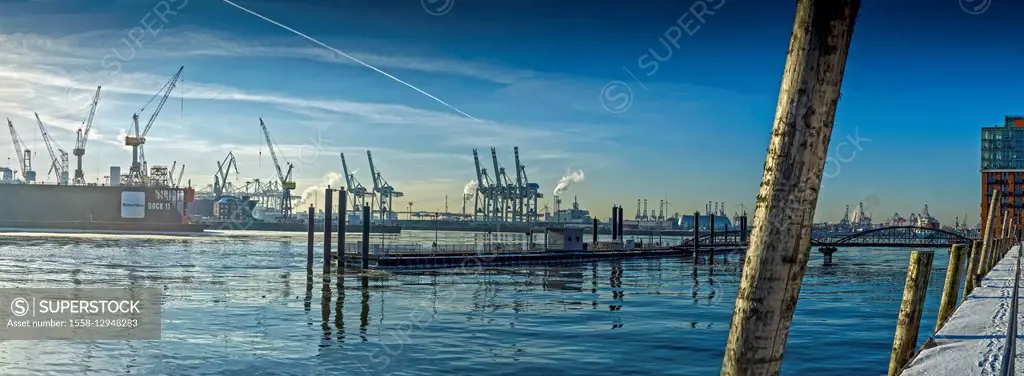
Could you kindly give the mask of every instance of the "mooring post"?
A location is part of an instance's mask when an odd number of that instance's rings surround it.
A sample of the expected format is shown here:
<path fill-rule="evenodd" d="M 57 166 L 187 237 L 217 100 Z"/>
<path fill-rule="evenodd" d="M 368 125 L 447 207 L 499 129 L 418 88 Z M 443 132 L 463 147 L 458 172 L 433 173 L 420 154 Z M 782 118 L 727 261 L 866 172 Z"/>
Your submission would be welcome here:
<path fill-rule="evenodd" d="M 968 266 L 965 274 L 964 289 L 963 295 L 965 300 L 971 293 L 979 281 L 978 276 L 982 267 L 983 255 L 982 256 L 983 244 L 983 240 L 974 240 L 968 261 Z"/>
<path fill-rule="evenodd" d="M 692 241 L 693 247 L 694 267 L 696 268 L 698 262 L 699 252 L 699 241 L 698 243 L 699 235 L 699 226 L 700 222 L 699 218 L 700 214 L 698 210 L 697 212 L 694 212 L 693 229 L 693 237 Z"/>
<path fill-rule="evenodd" d="M 347 209 L 347 192 L 344 188 L 338 190 L 338 207 L 339 217 L 338 219 L 339 225 L 337 237 L 338 248 L 337 253 L 338 262 L 337 269 L 338 274 L 343 274 L 344 260 L 345 253 L 347 249 L 346 238 L 346 230 L 348 214 Z"/>
<path fill-rule="evenodd" d="M 307 254 L 307 270 L 310 271 L 312 270 L 313 262 L 314 244 L 315 230 L 315 209 L 311 204 L 308 210 L 308 219 Z"/>
<path fill-rule="evenodd" d="M 599 220 L 597 218 L 593 218 L 593 224 L 592 245 L 596 245 L 598 241 Z"/>
<path fill-rule="evenodd" d="M 744 215 L 740 217 L 740 240 L 741 244 L 746 242 L 747 238 L 747 217 L 748 216 Z"/>
<path fill-rule="evenodd" d="M 895 376 L 899 374 L 910 359 L 914 352 L 925 301 L 930 272 L 934 256 L 934 251 L 914 251 L 911 255 L 907 272 L 906 279 L 891 356 L 888 375 Z"/>
<path fill-rule="evenodd" d="M 715 239 L 715 214 L 708 212 L 709 220 L 709 230 L 710 234 L 709 239 L 709 255 L 709 264 L 714 266 L 715 260 L 715 251 L 714 247 Z"/>
<path fill-rule="evenodd" d="M 618 232 L 619 236 L 625 241 L 624 232 L 624 208 L 620 206 L 617 210 L 618 210 L 618 225 L 617 223 Z"/>
<path fill-rule="evenodd" d="M 361 250 L 361 265 L 363 270 L 369 269 L 369 247 L 370 225 L 370 208 L 368 205 L 364 205 L 362 209 L 362 224 L 363 226 Z"/>
<path fill-rule="evenodd" d="M 328 186 L 325 190 L 325 202 L 324 229 L 323 234 L 324 238 L 323 261 L 323 269 L 325 281 L 327 280 L 331 269 L 332 245 L 333 197 L 333 190 Z"/>
<path fill-rule="evenodd" d="M 949 256 L 949 261 L 946 274 L 943 292 L 936 323 L 935 332 L 937 333 L 956 309 L 960 285 L 961 272 L 965 258 L 966 248 L 964 244 L 957 244 L 952 246 Z"/>
<path fill-rule="evenodd" d="M 1007 236 L 1007 232 L 1009 227 L 1009 211 L 1004 210 L 1003 215 L 1002 222 L 999 234 L 999 238 L 1004 240 Z"/>
<path fill-rule="evenodd" d="M 992 238 L 994 222 L 996 213 L 997 202 L 1000 202 L 1000 190 L 993 190 L 987 215 L 984 230 L 982 241 L 983 241 L 981 254 L 982 258 L 979 269 L 975 271 L 977 273 L 976 278 L 979 278 L 987 274 L 989 270 L 988 266 L 993 258 L 994 258 L 992 248 L 994 242 Z"/>
<path fill-rule="evenodd" d="M 782 360 L 811 249 L 811 238 L 803 234 L 812 224 L 820 188 L 852 36 L 861 0 L 798 0 L 778 101 L 758 195 L 755 224 L 740 280 L 721 371 L 721 376 L 756 375 L 775 375 L 781 372 Z"/>
<path fill-rule="evenodd" d="M 618 212 L 617 206 L 613 206 L 612 211 L 611 223 L 612 231 L 612 240 L 614 241 L 618 240 L 618 228 L 617 224 Z"/>
<path fill-rule="evenodd" d="M 824 258 L 824 265 L 833 265 L 833 254 L 837 251 L 836 247 L 825 246 L 819 248 L 819 252 L 823 254 Z"/>

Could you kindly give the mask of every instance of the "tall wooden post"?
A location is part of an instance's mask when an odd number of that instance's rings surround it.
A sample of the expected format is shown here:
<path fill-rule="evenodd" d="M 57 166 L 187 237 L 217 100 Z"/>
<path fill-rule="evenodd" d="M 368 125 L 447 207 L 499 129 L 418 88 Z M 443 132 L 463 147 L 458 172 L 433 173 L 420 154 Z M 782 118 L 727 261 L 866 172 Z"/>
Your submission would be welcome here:
<path fill-rule="evenodd" d="M 338 248 L 337 255 L 338 261 L 337 270 L 338 274 L 343 274 L 343 269 L 345 261 L 344 258 L 347 246 L 346 243 L 346 230 L 348 214 L 347 207 L 347 191 L 343 188 L 338 190 L 338 217 L 339 227 L 337 237 Z"/>
<path fill-rule="evenodd" d="M 780 90 L 776 113 L 756 208 L 752 234 L 733 315 L 721 373 L 725 376 L 738 375 L 776 375 L 780 372 L 784 350 L 810 252 L 812 223 L 817 201 L 854 26 L 861 2 L 857 0 L 798 0 L 794 25 Z"/>
<path fill-rule="evenodd" d="M 949 259 L 943 292 L 938 315 L 936 323 L 935 332 L 938 332 L 947 319 L 952 315 L 956 308 L 959 292 L 961 273 L 966 251 L 966 247 L 962 244 L 956 244 L 952 248 L 949 254 Z"/>
<path fill-rule="evenodd" d="M 323 253 L 323 266 L 322 266 L 325 282 L 329 282 L 329 275 L 331 270 L 332 254 L 332 246 L 333 208 L 333 190 L 329 187 L 325 189 L 325 206 L 324 229 L 323 234 L 324 238 Z"/>
<path fill-rule="evenodd" d="M 1003 216 L 999 234 L 1000 234 L 999 238 L 1003 239 L 1008 237 L 1009 219 L 1010 219 L 1009 215 L 1009 211 L 1003 210 Z"/>
<path fill-rule="evenodd" d="M 362 233 L 361 256 L 361 267 L 364 271 L 369 268 L 369 241 L 371 213 L 369 205 L 364 205 L 362 209 Z"/>
<path fill-rule="evenodd" d="M 964 289 L 963 295 L 965 299 L 971 294 L 977 283 L 977 276 L 981 267 L 982 259 L 981 253 L 983 248 L 983 242 L 980 240 L 974 240 L 968 263 L 968 266 L 965 274 Z"/>
<path fill-rule="evenodd" d="M 307 269 L 310 273 L 312 270 L 313 262 L 315 230 L 315 209 L 311 204 L 308 209 L 307 230 Z"/>
<path fill-rule="evenodd" d="M 915 349 L 931 269 L 934 256 L 934 251 L 914 251 L 911 256 L 907 272 L 906 279 L 892 352 L 888 375 L 895 376 L 899 374 L 910 359 Z"/>
<path fill-rule="evenodd" d="M 1000 195 L 1000 191 L 994 189 L 988 211 L 982 241 L 981 263 L 979 265 L 979 269 L 975 271 L 976 275 L 975 278 L 979 278 L 987 274 L 989 270 L 988 266 L 993 258 L 992 252 L 993 241 L 992 237 L 997 205 L 1001 200 Z"/>

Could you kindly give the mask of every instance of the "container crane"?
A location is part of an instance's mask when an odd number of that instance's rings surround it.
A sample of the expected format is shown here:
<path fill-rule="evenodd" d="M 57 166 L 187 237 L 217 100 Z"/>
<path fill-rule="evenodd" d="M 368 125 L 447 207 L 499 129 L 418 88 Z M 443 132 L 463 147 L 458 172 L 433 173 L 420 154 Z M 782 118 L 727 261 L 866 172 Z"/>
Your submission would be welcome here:
<path fill-rule="evenodd" d="M 381 216 L 381 220 L 386 220 L 386 213 L 390 211 L 392 206 L 392 199 L 403 197 L 404 193 L 397 191 L 389 184 L 387 182 L 375 168 L 372 159 L 371 151 L 369 149 L 367 153 L 371 174 L 373 178 L 374 192 L 378 195 L 379 199 L 377 200 L 378 210 Z"/>
<path fill-rule="evenodd" d="M 85 148 L 92 125 L 94 117 L 98 104 L 101 88 L 101 86 L 97 86 L 90 108 L 89 114 L 84 124 L 85 125 L 84 130 L 80 128 L 77 132 L 76 146 L 73 150 L 73 153 L 76 157 L 76 168 L 74 173 L 73 184 L 78 185 L 86 185 L 82 164 L 82 159 L 85 153 Z"/>
<path fill-rule="evenodd" d="M 35 183 L 36 173 L 32 168 L 31 151 L 18 134 L 10 119 L 7 119 L 7 121 L 12 140 L 18 157 L 23 179 L 24 179 L 25 183 Z"/>
<path fill-rule="evenodd" d="M 125 146 L 132 146 L 132 163 L 124 185 L 146 185 L 145 157 L 143 146 L 146 140 L 145 137 L 152 127 L 156 119 L 181 75 L 184 67 L 182 66 L 175 74 L 140 110 L 133 114 L 132 123 L 132 127 L 125 138 Z M 143 130 L 140 133 L 139 120 L 139 114 L 161 94 L 163 94 Z"/>
<path fill-rule="evenodd" d="M 291 190 L 296 188 L 295 182 L 291 181 L 292 176 L 292 171 L 294 166 L 286 161 L 287 165 L 287 173 L 283 172 L 276 153 L 276 147 L 262 118 L 259 118 L 262 131 L 264 135 L 280 182 L 282 187 L 282 192 L 281 209 L 282 217 L 286 220 L 291 218 L 292 207 L 291 194 Z"/>
<path fill-rule="evenodd" d="M 490 193 L 491 189 L 485 182 L 486 178 L 486 170 L 481 167 L 477 149 L 473 148 L 473 157 L 475 165 L 476 174 L 478 182 L 474 197 L 474 211 L 473 215 L 475 220 L 479 218 L 477 218 L 478 213 L 483 213 L 483 218 L 486 220 L 489 216 L 489 201 L 491 197 Z M 480 199 L 482 195 L 484 201 L 482 206 L 480 206 Z"/>
<path fill-rule="evenodd" d="M 48 173 L 56 173 L 58 185 L 68 185 L 68 162 L 69 157 L 68 153 L 57 145 L 56 142 L 46 129 L 39 116 L 38 113 L 34 113 L 47 150 L 51 158 L 51 167 Z"/>
<path fill-rule="evenodd" d="M 361 209 L 366 203 L 366 196 L 374 196 L 373 192 L 368 192 L 366 188 L 355 178 L 354 173 L 350 173 L 343 153 L 340 153 L 341 159 L 343 166 L 343 172 L 345 175 L 345 180 L 348 193 L 351 193 L 353 197 L 352 204 L 353 211 L 357 213 L 361 213 Z"/>

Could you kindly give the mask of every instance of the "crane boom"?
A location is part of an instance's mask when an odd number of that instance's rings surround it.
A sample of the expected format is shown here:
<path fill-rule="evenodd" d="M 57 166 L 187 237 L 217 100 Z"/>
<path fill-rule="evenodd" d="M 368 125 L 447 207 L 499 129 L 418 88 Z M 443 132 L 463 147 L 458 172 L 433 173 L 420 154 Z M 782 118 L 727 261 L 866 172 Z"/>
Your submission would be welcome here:
<path fill-rule="evenodd" d="M 30 157 L 25 153 L 30 151 L 24 148 L 25 143 L 24 142 L 17 132 L 10 119 L 8 117 L 7 121 L 12 140 L 17 154 L 23 178 L 26 182 L 30 182 L 31 164 Z"/>
<path fill-rule="evenodd" d="M 281 165 L 277 156 L 275 144 L 274 144 L 267 128 L 262 118 L 259 118 L 262 131 L 271 154 L 272 159 L 279 179 L 283 185 L 287 185 L 291 172 L 293 166 L 289 163 L 288 173 L 286 175 L 283 171 Z"/>
<path fill-rule="evenodd" d="M 46 129 L 39 116 L 38 113 L 34 113 L 40 131 L 46 147 L 51 159 L 51 171 L 56 172 L 58 180 L 58 184 L 66 185 L 67 167 L 61 163 L 67 160 L 67 153 L 58 147 L 53 147 L 56 143 Z M 58 149 L 62 158 L 58 158 Z"/>
<path fill-rule="evenodd" d="M 382 188 L 380 182 L 379 174 L 378 173 L 374 166 L 372 158 L 371 151 L 367 149 L 367 153 L 369 164 L 371 170 L 371 174 L 373 185 L 373 189 L 376 193 Z"/>
<path fill-rule="evenodd" d="M 289 219 L 291 215 L 292 205 L 290 191 L 296 187 L 295 183 L 290 181 L 293 168 L 292 164 L 288 162 L 288 169 L 286 173 L 283 172 L 276 152 L 276 148 L 269 133 L 269 131 L 262 118 L 259 118 L 261 128 L 270 151 L 273 162 L 282 187 L 281 211 L 284 219 Z"/>
<path fill-rule="evenodd" d="M 144 140 L 146 136 L 152 127 L 156 119 L 176 85 L 182 73 L 184 67 L 182 65 L 174 76 L 166 83 L 157 94 L 164 92 L 157 106 L 154 110 L 143 131 L 136 136 Z M 155 96 L 146 104 L 148 105 L 156 96 Z M 144 111 L 145 107 L 144 105 L 143 107 L 139 112 Z"/>
<path fill-rule="evenodd" d="M 78 134 L 75 151 L 77 156 L 78 150 L 82 150 L 83 155 L 84 151 L 93 122 L 94 117 L 97 109 L 101 90 L 101 86 L 97 86 L 97 88 L 90 106 L 90 110 L 86 120 L 84 130 L 80 129 Z"/>

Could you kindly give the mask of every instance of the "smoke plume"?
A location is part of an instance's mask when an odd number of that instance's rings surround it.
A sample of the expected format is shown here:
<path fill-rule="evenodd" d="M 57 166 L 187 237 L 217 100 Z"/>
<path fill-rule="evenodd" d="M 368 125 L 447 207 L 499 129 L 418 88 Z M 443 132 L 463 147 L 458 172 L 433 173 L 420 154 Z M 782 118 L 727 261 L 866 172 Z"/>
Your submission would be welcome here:
<path fill-rule="evenodd" d="M 464 187 L 464 196 L 468 196 L 473 194 L 477 190 L 478 184 L 477 180 L 470 180 Z"/>
<path fill-rule="evenodd" d="M 558 195 L 562 192 L 566 190 L 572 183 L 576 183 L 581 182 L 585 179 L 584 171 L 580 169 L 576 171 L 568 173 L 560 179 L 556 186 L 554 190 L 554 195 Z"/>
<path fill-rule="evenodd" d="M 338 189 L 343 187 L 344 178 L 340 173 L 331 172 L 324 175 L 322 184 L 309 187 L 302 191 L 299 201 L 295 208 L 305 208 L 312 204 L 319 206 L 315 201 L 318 195 L 321 196 L 325 189 L 329 186 L 333 188 Z"/>

